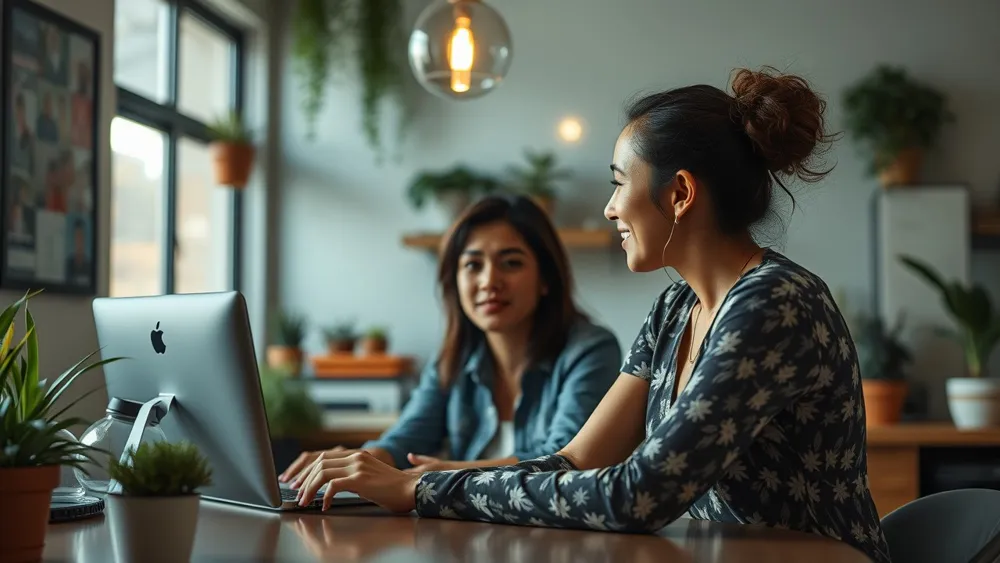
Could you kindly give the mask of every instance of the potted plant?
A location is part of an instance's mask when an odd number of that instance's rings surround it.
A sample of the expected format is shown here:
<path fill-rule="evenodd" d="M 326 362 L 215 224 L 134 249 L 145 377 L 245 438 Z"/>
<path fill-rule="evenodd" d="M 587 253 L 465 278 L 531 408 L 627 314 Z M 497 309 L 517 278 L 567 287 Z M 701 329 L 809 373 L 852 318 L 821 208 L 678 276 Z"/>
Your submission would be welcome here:
<path fill-rule="evenodd" d="M 39 380 L 39 347 L 34 321 L 27 307 L 28 299 L 39 292 L 27 294 L 0 313 L 0 334 L 4 335 L 0 351 L 0 495 L 3 499 L 0 505 L 0 561 L 40 561 L 44 549 L 52 492 L 59 483 L 61 467 L 68 466 L 86 471 L 85 463 L 94 461 L 101 450 L 79 443 L 66 429 L 76 425 L 86 425 L 87 421 L 73 417 L 64 417 L 65 413 L 83 398 L 100 389 L 102 385 L 55 408 L 65 391 L 83 374 L 120 358 L 110 358 L 85 365 L 97 352 L 92 353 L 56 378 Z M 22 305 L 25 313 L 25 334 L 15 343 L 15 320 Z"/>
<path fill-rule="evenodd" d="M 425 171 L 417 175 L 408 187 L 407 192 L 408 199 L 415 209 L 421 209 L 429 199 L 434 199 L 447 210 L 449 218 L 453 220 L 459 216 L 471 202 L 474 197 L 495 191 L 500 187 L 499 182 L 488 175 L 475 172 L 463 165 L 458 165 L 448 170 L 440 172 Z"/>
<path fill-rule="evenodd" d="M 386 353 L 388 346 L 387 330 L 381 327 L 372 327 L 367 331 L 362 339 L 362 349 L 365 355 L 377 355 Z"/>
<path fill-rule="evenodd" d="M 271 343 L 267 348 L 267 365 L 274 369 L 283 369 L 297 378 L 301 373 L 304 356 L 302 345 L 306 328 L 306 322 L 305 317 L 282 310 L 277 310 L 272 317 Z"/>
<path fill-rule="evenodd" d="M 330 355 L 344 354 L 353 354 L 358 340 L 358 336 L 354 329 L 354 323 L 349 321 L 335 325 L 324 330 L 325 337 L 327 344 Z"/>
<path fill-rule="evenodd" d="M 109 476 L 121 485 L 121 493 L 108 494 L 106 498 L 112 545 L 118 560 L 135 561 L 190 561 L 196 532 L 200 499 L 199 488 L 210 485 L 212 472 L 206 459 L 192 443 L 160 441 L 140 444 L 136 449 L 125 452 L 125 460 L 111 459 L 109 463 Z"/>
<path fill-rule="evenodd" d="M 514 166 L 510 167 L 509 172 L 512 178 L 510 184 L 515 191 L 532 199 L 551 217 L 554 211 L 554 205 L 556 194 L 555 183 L 559 180 L 567 178 L 571 175 L 568 170 L 556 168 L 556 158 L 553 152 L 538 153 L 530 150 L 525 150 L 525 157 L 528 162 L 527 167 Z"/>
<path fill-rule="evenodd" d="M 856 319 L 852 331 L 858 351 L 867 424 L 873 426 L 896 424 L 900 421 L 902 411 L 908 390 L 908 384 L 906 380 L 906 369 L 913 359 L 911 352 L 901 339 L 900 334 L 903 328 L 903 320 L 901 316 L 890 331 L 879 316 L 862 316 Z"/>
<path fill-rule="evenodd" d="M 272 451 L 276 467 L 283 469 L 292 463 L 302 450 L 300 446 L 302 436 L 322 427 L 322 412 L 309 393 L 304 381 L 290 378 L 286 372 L 261 366 L 260 370 L 261 387 L 272 444 Z"/>
<path fill-rule="evenodd" d="M 249 178 L 254 163 L 255 151 L 249 133 L 245 127 L 239 114 L 232 112 L 218 119 L 209 126 L 209 133 L 212 139 L 210 147 L 213 154 L 215 180 L 218 185 L 241 189 L 245 187 Z"/>
<path fill-rule="evenodd" d="M 910 77 L 905 69 L 887 65 L 880 65 L 845 91 L 843 99 L 847 128 L 854 140 L 866 145 L 870 153 L 869 172 L 877 175 L 883 187 L 914 184 L 918 181 L 925 151 L 934 146 L 944 125 L 954 120 L 954 115 L 948 110 L 946 98 L 941 92 Z"/>
<path fill-rule="evenodd" d="M 932 267 L 913 257 L 901 256 L 902 263 L 939 292 L 945 308 L 958 326 L 958 331 L 943 331 L 951 336 L 962 346 L 966 363 L 967 377 L 949 377 L 946 384 L 949 410 L 958 428 L 976 428 L 1000 425 L 1000 380 L 984 376 L 986 363 L 1000 338 L 1000 318 L 994 310 L 989 296 L 981 286 L 966 287 L 956 281 L 946 282 Z"/>

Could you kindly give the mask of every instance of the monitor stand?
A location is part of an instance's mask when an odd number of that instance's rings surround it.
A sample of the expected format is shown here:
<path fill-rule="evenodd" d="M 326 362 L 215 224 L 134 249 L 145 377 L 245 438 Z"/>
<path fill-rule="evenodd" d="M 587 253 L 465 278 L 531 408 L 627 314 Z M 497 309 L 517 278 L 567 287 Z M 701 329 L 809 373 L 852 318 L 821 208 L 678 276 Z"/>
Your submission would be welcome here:
<path fill-rule="evenodd" d="M 151 399 L 143 404 L 136 417 L 119 461 L 123 464 L 129 463 L 129 452 L 138 448 L 145 430 L 150 420 L 155 416 L 157 421 L 162 420 L 176 403 L 174 395 L 161 393 L 158 397 Z M 120 483 L 112 478 L 109 482 L 107 493 L 112 494 L 120 494 L 122 491 Z"/>

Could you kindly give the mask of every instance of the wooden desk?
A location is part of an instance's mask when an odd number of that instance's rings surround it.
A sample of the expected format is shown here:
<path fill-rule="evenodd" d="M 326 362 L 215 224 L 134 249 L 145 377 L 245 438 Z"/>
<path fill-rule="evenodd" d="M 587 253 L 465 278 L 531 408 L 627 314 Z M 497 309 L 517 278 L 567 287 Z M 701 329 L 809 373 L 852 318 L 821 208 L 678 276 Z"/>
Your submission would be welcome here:
<path fill-rule="evenodd" d="M 1000 448 L 1000 428 L 962 431 L 947 423 L 903 423 L 898 425 L 868 428 L 868 458 L 870 489 L 881 516 L 921 496 L 920 464 L 921 450 L 927 448 Z"/>
<path fill-rule="evenodd" d="M 870 559 L 843 543 L 808 534 L 680 519 L 655 535 L 637 535 L 498 525 L 390 515 L 377 508 L 361 507 L 335 509 L 326 514 L 292 513 L 279 514 L 202 501 L 192 562 L 247 561 L 313 562 L 318 561 L 365 561 L 385 563 L 506 562 L 584 562 L 627 561 L 637 563 L 791 562 L 830 563 L 870 563 Z M 103 515 L 87 520 L 49 525 L 44 561 L 79 562 L 115 562 L 114 550 Z"/>

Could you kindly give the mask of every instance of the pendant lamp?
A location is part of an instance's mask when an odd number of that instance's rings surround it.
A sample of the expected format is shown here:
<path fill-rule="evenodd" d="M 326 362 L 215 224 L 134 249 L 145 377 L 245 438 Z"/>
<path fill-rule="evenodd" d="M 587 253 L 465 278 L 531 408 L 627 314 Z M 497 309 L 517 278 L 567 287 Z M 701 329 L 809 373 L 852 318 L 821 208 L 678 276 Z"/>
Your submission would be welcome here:
<path fill-rule="evenodd" d="M 468 99 L 480 97 L 496 89 L 502 82 L 510 67 L 513 54 L 509 29 L 500 14 L 493 8 L 481 0 L 441 0 L 425 8 L 417 19 L 409 39 L 408 54 L 411 68 L 418 82 L 426 89 L 436 95 L 449 99 Z"/>

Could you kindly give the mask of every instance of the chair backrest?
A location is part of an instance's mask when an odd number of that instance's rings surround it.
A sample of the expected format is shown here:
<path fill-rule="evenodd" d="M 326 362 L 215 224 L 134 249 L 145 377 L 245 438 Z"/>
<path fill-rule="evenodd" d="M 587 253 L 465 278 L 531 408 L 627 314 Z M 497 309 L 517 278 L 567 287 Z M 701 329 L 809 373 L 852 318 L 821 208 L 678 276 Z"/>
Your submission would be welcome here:
<path fill-rule="evenodd" d="M 969 488 L 936 493 L 913 501 L 886 515 L 881 523 L 893 563 L 994 563 L 1000 553 L 1000 490 Z"/>

